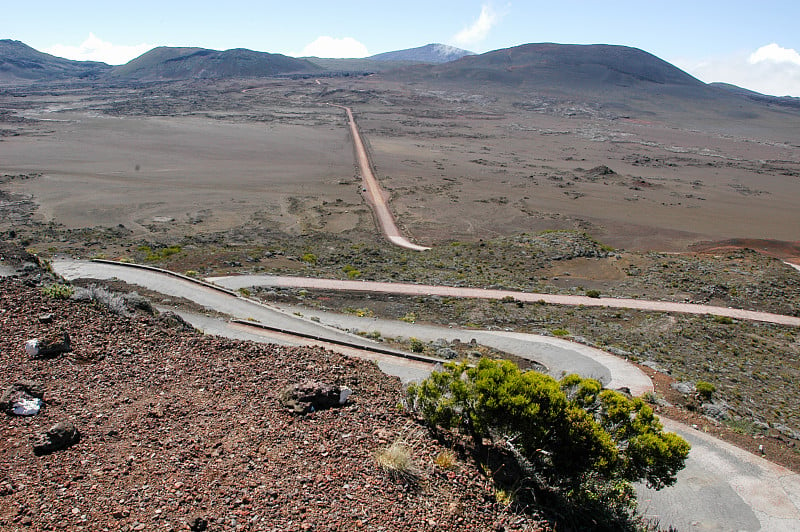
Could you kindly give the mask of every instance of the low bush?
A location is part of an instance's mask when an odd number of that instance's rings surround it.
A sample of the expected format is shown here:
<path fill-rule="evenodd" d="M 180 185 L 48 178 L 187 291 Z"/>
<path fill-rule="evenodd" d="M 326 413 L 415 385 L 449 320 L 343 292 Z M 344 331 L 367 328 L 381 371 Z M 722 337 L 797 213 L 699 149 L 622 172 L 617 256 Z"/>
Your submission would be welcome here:
<path fill-rule="evenodd" d="M 699 396 L 705 400 L 710 401 L 716 389 L 715 385 L 711 383 L 704 381 L 696 381 L 695 388 Z"/>
<path fill-rule="evenodd" d="M 607 519 L 626 519 L 632 516 L 636 504 L 630 482 L 643 481 L 656 490 L 674 484 L 677 472 L 683 468 L 691 446 L 676 434 L 666 432 L 651 408 L 640 399 L 630 398 L 616 391 L 603 389 L 598 381 L 569 375 L 558 381 L 547 375 L 533 371 L 522 371 L 510 362 L 483 358 L 473 367 L 460 363 L 447 363 L 441 372 L 433 372 L 429 378 L 408 388 L 408 404 L 431 426 L 446 430 L 455 430 L 471 437 L 477 455 L 485 456 L 488 448 L 510 450 L 523 474 L 517 483 L 534 483 L 534 491 L 577 503 L 580 508 L 593 501 L 596 507 L 611 508 Z"/>
<path fill-rule="evenodd" d="M 41 292 L 45 295 L 53 299 L 68 299 L 73 295 L 74 289 L 69 285 L 59 283 L 55 283 L 41 288 Z"/>

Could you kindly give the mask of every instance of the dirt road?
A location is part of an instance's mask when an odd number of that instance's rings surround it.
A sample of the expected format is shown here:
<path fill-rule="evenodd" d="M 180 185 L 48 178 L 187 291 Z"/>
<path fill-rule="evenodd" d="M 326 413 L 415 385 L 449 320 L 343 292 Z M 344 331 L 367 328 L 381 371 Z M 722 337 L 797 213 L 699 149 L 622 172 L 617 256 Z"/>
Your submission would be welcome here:
<path fill-rule="evenodd" d="M 352 281 L 312 278 L 260 275 L 242 275 L 236 276 L 208 278 L 210 282 L 231 289 L 256 286 L 275 286 L 286 287 L 412 295 L 494 299 L 513 298 L 520 301 L 529 302 L 543 301 L 551 304 L 592 306 L 635 309 L 639 310 L 724 316 L 732 318 L 772 323 L 800 327 L 800 317 L 782 315 L 765 312 L 697 304 L 620 298 L 592 298 L 585 296 L 561 295 L 500 290 L 367 281 Z"/>
<path fill-rule="evenodd" d="M 431 248 L 412 243 L 402 236 L 388 207 L 386 194 L 380 187 L 372 171 L 368 156 L 359 131 L 350 108 L 334 104 L 329 104 L 345 110 L 347 114 L 356 157 L 362 176 L 368 204 L 372 207 L 377 223 L 385 237 L 394 244 L 400 247 L 417 251 L 423 251 Z"/>

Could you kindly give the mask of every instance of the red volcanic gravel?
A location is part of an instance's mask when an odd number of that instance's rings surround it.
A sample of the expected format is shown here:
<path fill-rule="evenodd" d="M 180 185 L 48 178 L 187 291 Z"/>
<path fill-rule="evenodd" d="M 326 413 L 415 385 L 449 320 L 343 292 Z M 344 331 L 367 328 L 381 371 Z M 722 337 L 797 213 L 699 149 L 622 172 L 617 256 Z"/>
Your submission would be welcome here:
<path fill-rule="evenodd" d="M 33 380 L 43 385 L 45 406 L 38 415 L 29 417 L 0 416 L 0 530 L 199 530 L 334 531 L 367 530 L 541 530 L 544 526 L 532 517 L 512 513 L 495 502 L 492 487 L 469 458 L 460 458 L 454 469 L 442 470 L 433 460 L 445 448 L 396 406 L 403 396 L 400 381 L 381 373 L 375 365 L 318 348 L 265 345 L 206 336 L 171 326 L 153 316 L 120 317 L 91 302 L 51 299 L 13 278 L 0 279 L 0 392 L 19 380 Z M 347 405 L 298 417 L 280 406 L 278 397 L 283 387 L 310 379 L 348 386 L 354 391 Z M 403 437 L 411 446 L 420 481 L 416 484 L 392 478 L 375 463 L 374 452 Z M 80 440 L 66 449 L 35 457 L 32 444 L 36 437 L 60 421 L 71 421 L 80 433 Z M 27 340 L 60 331 L 69 332 L 73 351 L 52 359 L 30 360 L 23 349 Z"/>

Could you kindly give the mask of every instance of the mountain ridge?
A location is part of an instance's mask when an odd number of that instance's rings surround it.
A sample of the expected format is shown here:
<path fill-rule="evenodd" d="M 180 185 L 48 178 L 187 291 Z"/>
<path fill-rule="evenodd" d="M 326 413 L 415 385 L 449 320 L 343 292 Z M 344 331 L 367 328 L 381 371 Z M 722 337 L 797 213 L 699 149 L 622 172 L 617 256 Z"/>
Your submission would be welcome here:
<path fill-rule="evenodd" d="M 444 63 L 459 59 L 462 57 L 475 54 L 469 51 L 452 46 L 439 43 L 432 43 L 423 46 L 381 53 L 370 56 L 367 59 L 378 61 L 413 61 L 427 63 Z"/>
<path fill-rule="evenodd" d="M 222 51 L 193 47 L 157 47 L 123 65 L 114 68 L 109 74 L 109 78 L 142 81 L 179 80 L 186 79 L 214 79 L 268 77 L 283 74 L 319 72 L 321 68 L 307 60 L 293 58 L 283 55 L 238 48 Z"/>
<path fill-rule="evenodd" d="M 72 79 L 96 79 L 112 69 L 109 64 L 93 61 L 75 61 L 58 57 L 37 50 L 20 41 L 9 39 L 1 39 L 0 44 L 0 82 L 13 83 L 27 83 L 37 81 L 58 81 Z"/>

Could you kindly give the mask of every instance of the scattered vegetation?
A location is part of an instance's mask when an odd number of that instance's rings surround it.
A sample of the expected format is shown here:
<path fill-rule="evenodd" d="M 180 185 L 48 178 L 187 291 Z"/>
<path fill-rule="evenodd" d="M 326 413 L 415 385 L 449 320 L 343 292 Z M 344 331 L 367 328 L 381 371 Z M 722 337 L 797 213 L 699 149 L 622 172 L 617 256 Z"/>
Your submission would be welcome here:
<path fill-rule="evenodd" d="M 147 262 L 160 262 L 180 253 L 183 248 L 179 245 L 174 245 L 153 249 L 147 245 L 140 245 L 136 250 L 144 254 L 144 260 Z"/>
<path fill-rule="evenodd" d="M 425 345 L 422 341 L 412 336 L 409 340 L 409 346 L 412 352 L 418 353 L 422 353 L 424 349 Z"/>
<path fill-rule="evenodd" d="M 711 383 L 704 381 L 697 381 L 695 384 L 695 388 L 699 396 L 706 401 L 710 401 L 712 398 L 712 396 L 716 390 L 716 387 Z"/>
<path fill-rule="evenodd" d="M 354 315 L 358 317 L 371 317 L 375 315 L 372 310 L 366 307 L 362 308 L 355 308 L 349 307 L 344 309 L 345 313 Z"/>
<path fill-rule="evenodd" d="M 56 299 L 69 299 L 72 295 L 74 291 L 73 287 L 69 285 L 59 283 L 55 283 L 41 288 L 41 292 L 45 295 L 51 298 Z"/>
<path fill-rule="evenodd" d="M 438 453 L 434 459 L 434 462 L 436 466 L 442 469 L 452 469 L 456 466 L 457 462 L 457 458 L 455 452 L 449 449 Z"/>
<path fill-rule="evenodd" d="M 420 474 L 412 456 L 412 447 L 404 441 L 399 440 L 386 447 L 378 450 L 375 455 L 376 462 L 381 469 L 397 481 L 412 482 L 416 480 Z"/>

